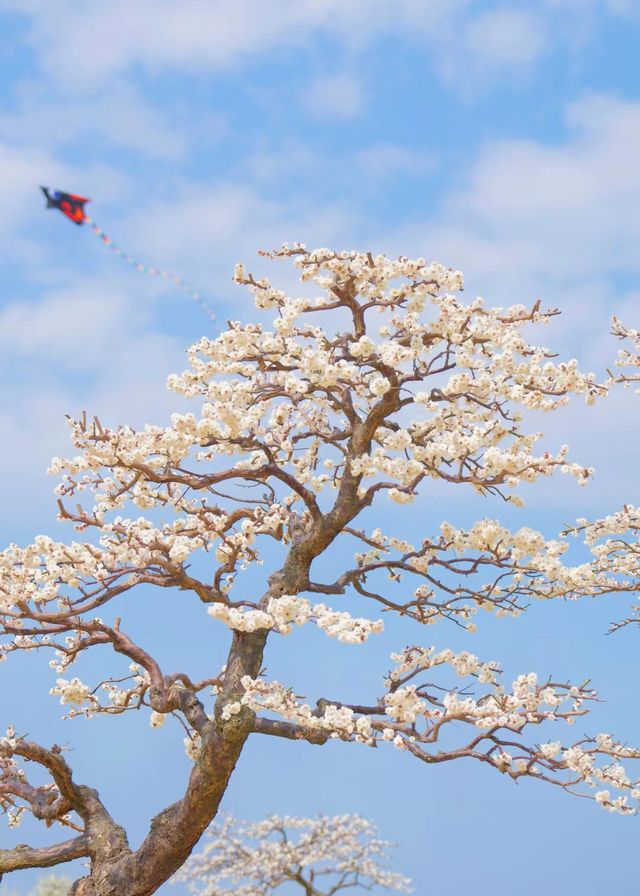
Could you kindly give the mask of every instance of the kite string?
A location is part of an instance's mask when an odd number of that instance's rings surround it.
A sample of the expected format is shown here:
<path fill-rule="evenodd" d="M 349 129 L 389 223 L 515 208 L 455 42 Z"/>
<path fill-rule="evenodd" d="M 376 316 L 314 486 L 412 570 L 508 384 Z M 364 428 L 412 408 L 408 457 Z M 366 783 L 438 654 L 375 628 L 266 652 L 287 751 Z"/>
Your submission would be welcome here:
<path fill-rule="evenodd" d="M 114 244 L 112 240 L 90 216 L 86 216 L 85 220 L 104 245 L 138 271 L 173 282 L 194 299 L 203 309 L 212 321 L 216 320 L 214 312 L 201 295 L 183 278 L 168 271 L 145 265 L 135 259 L 119 247 Z"/>

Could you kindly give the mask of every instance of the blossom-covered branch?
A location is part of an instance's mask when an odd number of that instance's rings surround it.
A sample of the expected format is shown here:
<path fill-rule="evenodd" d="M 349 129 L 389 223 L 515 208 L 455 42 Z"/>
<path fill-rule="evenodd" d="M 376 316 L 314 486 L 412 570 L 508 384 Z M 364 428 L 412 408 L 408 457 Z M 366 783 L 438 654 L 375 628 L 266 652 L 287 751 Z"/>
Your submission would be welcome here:
<path fill-rule="evenodd" d="M 472 653 L 411 647 L 392 657 L 396 664 L 387 677 L 387 693 L 373 706 L 354 706 L 322 697 L 313 709 L 280 683 L 244 678 L 245 694 L 238 703 L 227 705 L 224 711 L 229 717 L 247 705 L 257 713 L 270 713 L 288 721 L 284 724 L 259 715 L 254 724 L 255 732 L 322 743 L 332 737 L 376 747 L 385 740 L 431 765 L 464 758 L 480 760 L 515 780 L 526 777 L 542 780 L 583 796 L 589 796 L 613 812 L 635 813 L 640 802 L 640 778 L 629 777 L 620 760 L 640 760 L 640 750 L 615 741 L 610 735 L 601 734 L 564 745 L 561 740 L 544 740 L 532 730 L 558 722 L 571 725 L 589 712 L 589 706 L 598 696 L 586 683 L 579 686 L 549 680 L 539 681 L 535 673 L 518 676 L 508 692 L 500 682 L 500 670 L 496 662 L 481 662 Z M 465 680 L 461 685 L 454 682 L 456 676 Z"/>

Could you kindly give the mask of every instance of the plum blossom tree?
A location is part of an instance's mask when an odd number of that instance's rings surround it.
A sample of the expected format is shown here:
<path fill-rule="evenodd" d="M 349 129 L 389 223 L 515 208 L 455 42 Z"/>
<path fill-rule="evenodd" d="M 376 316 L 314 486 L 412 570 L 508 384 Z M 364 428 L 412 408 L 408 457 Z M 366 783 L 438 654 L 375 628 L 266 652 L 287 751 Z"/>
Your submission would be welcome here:
<path fill-rule="evenodd" d="M 169 378 L 169 388 L 195 402 L 194 413 L 176 413 L 168 426 L 110 427 L 84 417 L 70 422 L 76 456 L 54 460 L 60 517 L 74 525 L 83 539 L 62 544 L 42 535 L 25 548 L 13 544 L 0 555 L 2 654 L 48 650 L 58 679 L 52 690 L 72 716 L 118 715 L 147 708 L 156 728 L 172 715 L 182 723 L 193 767 L 181 797 L 151 820 L 147 835 L 136 850 L 93 786 L 78 781 L 61 746 L 44 746 L 10 727 L 0 742 L 0 804 L 13 826 L 29 811 L 36 819 L 74 832 L 56 844 L 0 850 L 0 873 L 88 858 L 90 871 L 70 888 L 73 896 L 149 896 L 182 866 L 216 814 L 244 745 L 250 737 L 283 738 L 321 746 L 331 739 L 402 750 L 429 765 L 471 758 L 513 779 L 530 778 L 590 797 L 612 812 L 635 812 L 640 786 L 621 762 L 640 758 L 640 751 L 603 734 L 566 742 L 556 729 L 585 715 L 597 695 L 590 687 L 524 673 L 505 686 L 498 662 L 420 644 L 422 627 L 442 621 L 473 631 L 479 610 L 518 617 L 530 601 L 638 589 L 638 551 L 617 536 L 638 523 L 638 510 L 599 524 L 576 523 L 594 549 L 594 560 L 574 567 L 563 561 L 568 538 L 549 541 L 527 527 L 512 532 L 495 519 L 482 519 L 465 530 L 443 521 L 439 532 L 420 532 L 415 544 L 377 526 L 388 501 L 407 506 L 434 482 L 520 505 L 518 486 L 560 472 L 586 484 L 592 470 L 569 460 L 566 445 L 554 452 L 537 447 L 541 434 L 526 431 L 526 411 L 558 412 L 573 394 L 593 403 L 611 387 L 525 338 L 525 329 L 547 322 L 557 311 L 532 307 L 486 308 L 481 300 L 461 301 L 462 274 L 434 263 L 353 252 L 309 251 L 299 244 L 269 254 L 293 262 L 320 297 L 295 299 L 237 266 L 234 279 L 252 290 L 259 310 L 275 312 L 273 327 L 232 322 L 220 335 L 191 347 L 187 372 Z M 325 694 L 306 704 L 289 684 L 269 679 L 263 671 L 264 650 L 299 626 L 312 625 L 346 645 L 363 645 L 384 627 L 373 608 L 402 619 L 410 646 L 398 649 L 378 698 L 356 705 Z M 187 669 L 167 670 L 125 622 L 128 596 L 139 588 L 168 589 L 177 601 L 190 597 L 231 634 L 228 650 L 201 680 Z M 78 659 L 100 647 L 112 650 L 114 665 L 106 681 L 86 683 L 69 671 Z M 357 545 L 355 556 L 332 581 L 322 561 L 334 544 L 344 553 L 350 543 Z M 351 615 L 340 602 L 352 597 L 370 610 L 364 617 Z"/>
<path fill-rule="evenodd" d="M 384 889 L 407 893 L 411 892 L 410 881 L 405 877 L 386 868 L 391 843 L 378 838 L 376 827 L 370 822 L 356 815 L 309 818 L 280 817 L 273 815 L 258 823 L 248 824 L 228 816 L 219 824 L 210 827 L 206 844 L 200 852 L 188 860 L 175 879 L 185 882 L 196 896 L 224 896 L 231 893 L 241 896 L 269 896 L 285 883 L 296 887 L 306 896 L 330 896 L 348 889 Z"/>

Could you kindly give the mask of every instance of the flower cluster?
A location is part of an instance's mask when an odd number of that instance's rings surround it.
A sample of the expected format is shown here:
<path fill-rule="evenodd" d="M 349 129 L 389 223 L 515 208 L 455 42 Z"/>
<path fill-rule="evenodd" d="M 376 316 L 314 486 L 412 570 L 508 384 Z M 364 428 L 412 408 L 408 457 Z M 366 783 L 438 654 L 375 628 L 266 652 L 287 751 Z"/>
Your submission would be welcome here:
<path fill-rule="evenodd" d="M 383 629 L 383 622 L 352 617 L 349 613 L 336 611 L 321 603 L 312 605 L 309 600 L 293 595 L 283 595 L 277 598 L 270 598 L 267 607 L 267 611 L 229 607 L 223 604 L 214 604 L 208 610 L 209 615 L 224 622 L 230 628 L 238 631 L 251 632 L 260 629 L 274 629 L 282 634 L 289 634 L 293 625 L 300 626 L 310 621 L 315 621 L 318 627 L 328 635 L 344 643 L 358 644 L 366 641 L 370 634 L 380 633 Z"/>
<path fill-rule="evenodd" d="M 249 632 L 253 632 L 260 629 L 272 629 L 274 622 L 271 615 L 260 610 L 255 610 L 230 607 L 224 604 L 216 603 L 209 607 L 207 611 L 209 615 L 224 622 L 230 628 L 238 631 Z"/>
<path fill-rule="evenodd" d="M 395 689 L 401 683 L 421 672 L 447 664 L 451 666 L 460 677 L 473 676 L 481 683 L 488 683 L 495 684 L 500 671 L 499 665 L 494 661 L 482 662 L 475 656 L 465 651 L 456 653 L 448 649 L 436 652 L 434 647 L 425 648 L 416 646 L 406 648 L 400 653 L 392 654 L 391 658 L 395 664 L 395 668 L 390 671 L 386 683 L 388 689 Z"/>
<path fill-rule="evenodd" d="M 371 743 L 372 729 L 369 719 L 365 716 L 358 716 L 350 707 L 329 703 L 325 705 L 319 710 L 312 710 L 308 704 L 300 703 L 292 691 L 278 682 L 268 682 L 261 679 L 253 679 L 249 676 L 244 676 L 242 680 L 244 694 L 238 702 L 225 705 L 224 712 L 229 716 L 240 711 L 241 706 L 246 706 L 254 712 L 268 711 L 296 724 L 308 732 L 322 732 L 333 738 L 353 739 L 359 742 Z"/>
<path fill-rule="evenodd" d="M 50 694 L 60 696 L 60 702 L 63 706 L 67 704 L 81 706 L 91 697 L 91 689 L 76 677 L 69 681 L 61 678 L 57 680 L 56 686 L 50 690 Z"/>
<path fill-rule="evenodd" d="M 91 718 L 96 714 L 120 714 L 130 709 L 138 709 L 143 703 L 150 686 L 149 675 L 135 664 L 130 665 L 130 674 L 116 680 L 108 679 L 91 688 L 77 677 L 70 679 L 58 678 L 54 687 L 50 689 L 49 693 L 60 698 L 60 705 L 71 707 L 64 718 L 73 718 L 77 716 Z M 158 721 L 159 712 L 152 712 L 151 727 L 159 727 L 162 723 Z"/>

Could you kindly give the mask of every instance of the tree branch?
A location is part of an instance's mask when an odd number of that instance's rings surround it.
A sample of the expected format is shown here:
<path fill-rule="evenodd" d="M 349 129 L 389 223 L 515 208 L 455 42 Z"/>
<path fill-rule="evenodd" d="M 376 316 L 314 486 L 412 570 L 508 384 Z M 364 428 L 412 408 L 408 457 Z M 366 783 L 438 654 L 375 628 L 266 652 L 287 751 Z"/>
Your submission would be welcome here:
<path fill-rule="evenodd" d="M 0 878 L 3 873 L 31 868 L 42 868 L 51 867 L 90 855 L 90 840 L 85 834 L 51 846 L 35 848 L 25 845 L 19 845 L 11 849 L 0 850 Z"/>
<path fill-rule="evenodd" d="M 328 739 L 328 734 L 320 731 L 309 731 L 295 724 L 279 720 L 268 719 L 260 717 L 256 717 L 254 721 L 253 733 L 275 736 L 292 740 L 305 740 L 311 744 L 320 745 L 324 744 Z"/>

